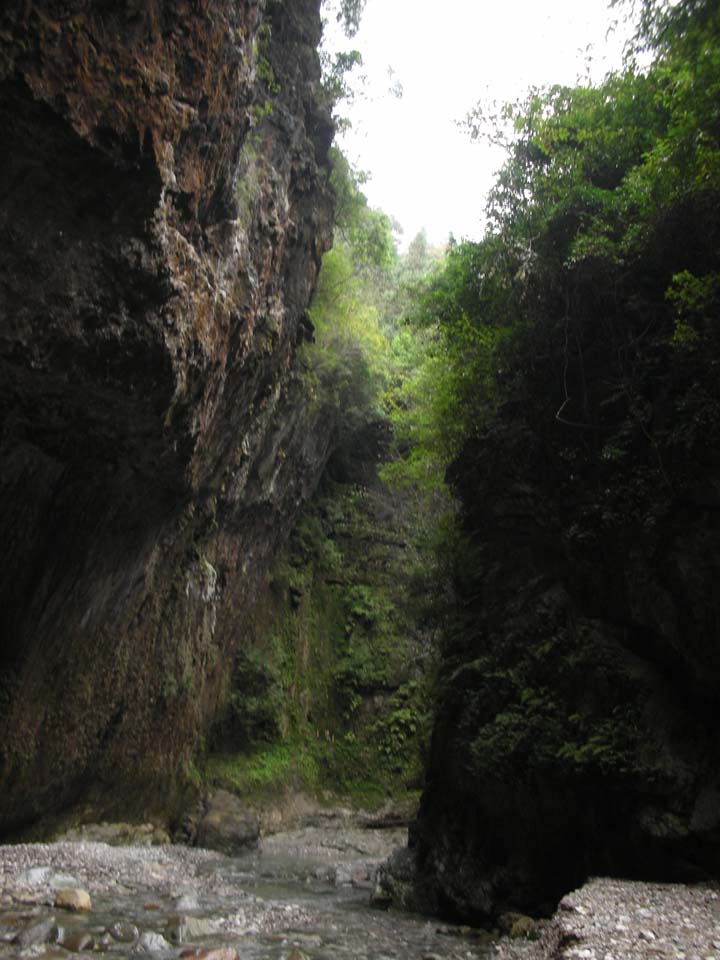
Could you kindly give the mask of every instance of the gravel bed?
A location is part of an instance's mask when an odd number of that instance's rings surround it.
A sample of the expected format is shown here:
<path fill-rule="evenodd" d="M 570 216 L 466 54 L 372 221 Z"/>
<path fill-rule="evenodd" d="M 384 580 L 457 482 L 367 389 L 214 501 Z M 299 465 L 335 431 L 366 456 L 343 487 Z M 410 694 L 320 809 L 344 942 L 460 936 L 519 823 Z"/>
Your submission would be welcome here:
<path fill-rule="evenodd" d="M 553 919 L 536 925 L 537 940 L 507 939 L 483 944 L 469 928 L 445 929 L 432 921 L 396 914 L 328 913 L 300 899 L 280 901 L 248 882 L 276 864 L 305 863 L 301 874 L 311 885 L 331 867 L 339 895 L 357 886 L 354 870 L 366 871 L 379 853 L 380 839 L 351 830 L 339 833 L 312 828 L 273 838 L 261 860 L 236 861 L 211 851 L 180 846 L 150 847 L 118 847 L 92 842 L 0 846 L 0 919 L 5 918 L 5 933 L 0 928 L 0 958 L 19 955 L 7 953 L 11 914 L 21 911 L 14 922 L 31 923 L 47 914 L 59 887 L 86 887 L 93 899 L 93 907 L 106 917 L 113 907 L 122 918 L 138 904 L 134 918 L 140 930 L 161 931 L 185 898 L 192 914 L 212 918 L 218 932 L 233 939 L 260 936 L 272 956 L 288 957 L 288 942 L 301 949 L 301 955 L 326 960 L 329 946 L 335 960 L 365 956 L 432 958 L 496 957 L 500 960 L 720 960 L 720 888 L 712 885 L 692 886 L 595 879 L 563 898 Z M 442 933 L 463 934 L 456 941 Z M 251 941 L 246 939 L 240 954 L 246 953 Z M 178 957 L 181 948 L 175 947 L 171 956 Z"/>
<path fill-rule="evenodd" d="M 546 926 L 538 942 L 502 942 L 496 946 L 496 955 L 503 960 L 720 960 L 720 890 L 717 886 L 650 883 L 601 878 L 592 880 L 584 886 L 563 898 L 554 917 Z"/>
<path fill-rule="evenodd" d="M 38 874 L 36 880 L 27 872 L 45 866 L 62 875 L 70 875 L 82 886 L 91 886 L 95 892 L 110 892 L 118 887 L 158 889 L 168 890 L 172 887 L 183 888 L 190 880 L 195 886 L 197 869 L 200 864 L 217 859 L 221 855 L 211 851 L 180 846 L 154 847 L 119 847 L 97 842 L 59 842 L 48 844 L 23 844 L 0 846 L 0 887 L 39 886 L 43 882 Z"/>

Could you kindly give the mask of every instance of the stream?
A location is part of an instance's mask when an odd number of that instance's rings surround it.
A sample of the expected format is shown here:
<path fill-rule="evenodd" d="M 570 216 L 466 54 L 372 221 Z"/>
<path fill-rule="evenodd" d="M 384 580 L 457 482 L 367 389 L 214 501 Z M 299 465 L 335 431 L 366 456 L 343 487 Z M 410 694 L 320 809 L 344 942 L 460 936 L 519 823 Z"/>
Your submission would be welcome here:
<path fill-rule="evenodd" d="M 407 842 L 404 830 L 369 830 L 337 823 L 264 837 L 261 849 L 235 858 L 186 846 L 118 847 L 92 842 L 0 846 L 0 958 L 30 957 L 52 960 L 76 956 L 175 960 L 181 956 L 220 960 L 336 960 L 466 960 L 490 957 L 493 942 L 480 932 L 397 911 L 380 911 L 369 906 L 375 868 L 394 848 Z M 77 888 L 90 894 L 91 908 L 77 913 L 60 906 L 64 895 Z"/>

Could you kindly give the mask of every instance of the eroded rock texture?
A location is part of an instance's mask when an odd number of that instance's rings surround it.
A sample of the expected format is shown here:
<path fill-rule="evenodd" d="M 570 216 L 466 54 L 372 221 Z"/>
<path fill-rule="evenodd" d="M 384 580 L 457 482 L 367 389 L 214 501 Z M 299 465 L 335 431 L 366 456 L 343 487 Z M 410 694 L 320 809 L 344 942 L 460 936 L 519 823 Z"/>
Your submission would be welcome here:
<path fill-rule="evenodd" d="M 276 545 L 286 534 L 294 509 L 316 482 L 330 443 L 329 413 L 307 400 L 294 360 L 296 344 L 308 333 L 303 316 L 330 233 L 332 214 L 325 167 L 332 128 L 319 94 L 317 0 L 242 0 L 98 3 L 81 0 L 24 0 L 6 5 L 0 15 L 0 488 L 1 773 L 0 824 L 5 830 L 72 800 L 91 784 L 126 804 L 139 783 L 146 806 L 154 785 L 169 789 L 192 756 L 225 688 L 229 652 L 243 637 L 244 619 L 260 591 Z"/>
<path fill-rule="evenodd" d="M 618 519 L 598 468 L 562 473 L 548 456 L 549 446 L 507 410 L 481 442 L 469 442 L 453 467 L 453 478 L 463 501 L 468 542 L 457 584 L 464 604 L 445 648 L 445 673 L 416 842 L 420 872 L 418 888 L 426 903 L 458 917 L 483 917 L 510 908 L 549 911 L 563 894 L 593 874 L 682 881 L 715 878 L 720 874 L 720 666 L 717 550 L 720 464 L 710 432 L 691 461 L 667 461 L 672 488 L 659 477 L 652 486 L 638 482 L 650 472 L 616 465 L 610 481 L 631 519 Z M 657 433 L 676 415 L 670 401 L 658 406 Z"/>

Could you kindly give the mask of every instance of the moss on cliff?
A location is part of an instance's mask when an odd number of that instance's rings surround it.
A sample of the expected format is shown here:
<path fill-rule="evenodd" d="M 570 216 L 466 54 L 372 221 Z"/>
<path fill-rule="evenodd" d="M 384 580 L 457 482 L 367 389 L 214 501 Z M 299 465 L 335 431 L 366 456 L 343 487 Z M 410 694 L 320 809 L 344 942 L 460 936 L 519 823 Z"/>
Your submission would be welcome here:
<path fill-rule="evenodd" d="M 402 504 L 378 481 L 372 464 L 359 464 L 363 477 L 341 483 L 326 476 L 318 495 L 309 503 L 292 533 L 289 552 L 274 574 L 268 604 L 257 615 L 252 648 L 239 656 L 230 705 L 216 727 L 206 773 L 209 778 L 262 801 L 276 795 L 279 788 L 295 789 L 370 804 L 418 790 L 422 780 L 422 758 L 429 729 L 430 694 L 434 664 L 433 640 L 422 623 L 422 601 L 413 586 L 418 557 Z"/>

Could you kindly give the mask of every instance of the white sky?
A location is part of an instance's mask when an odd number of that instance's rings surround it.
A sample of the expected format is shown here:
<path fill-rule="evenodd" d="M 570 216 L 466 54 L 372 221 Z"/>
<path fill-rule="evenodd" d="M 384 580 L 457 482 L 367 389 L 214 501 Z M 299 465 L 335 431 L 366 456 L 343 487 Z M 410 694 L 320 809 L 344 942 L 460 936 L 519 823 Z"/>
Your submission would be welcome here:
<path fill-rule="evenodd" d="M 605 36 L 618 11 L 608 9 L 607 0 L 441 0 L 368 0 L 359 34 L 345 43 L 362 51 L 369 95 L 342 111 L 351 118 L 353 129 L 340 140 L 340 146 L 357 166 L 372 176 L 363 188 L 372 206 L 381 208 L 403 225 L 405 245 L 424 226 L 432 243 L 443 243 L 451 232 L 457 237 L 480 237 L 486 194 L 503 159 L 502 152 L 480 143 L 474 144 L 456 124 L 480 98 L 505 102 L 523 94 L 528 87 L 556 83 L 572 84 L 589 73 L 597 81 L 620 63 L 626 27 Z M 389 66 L 405 90 L 399 101 L 387 95 Z"/>

